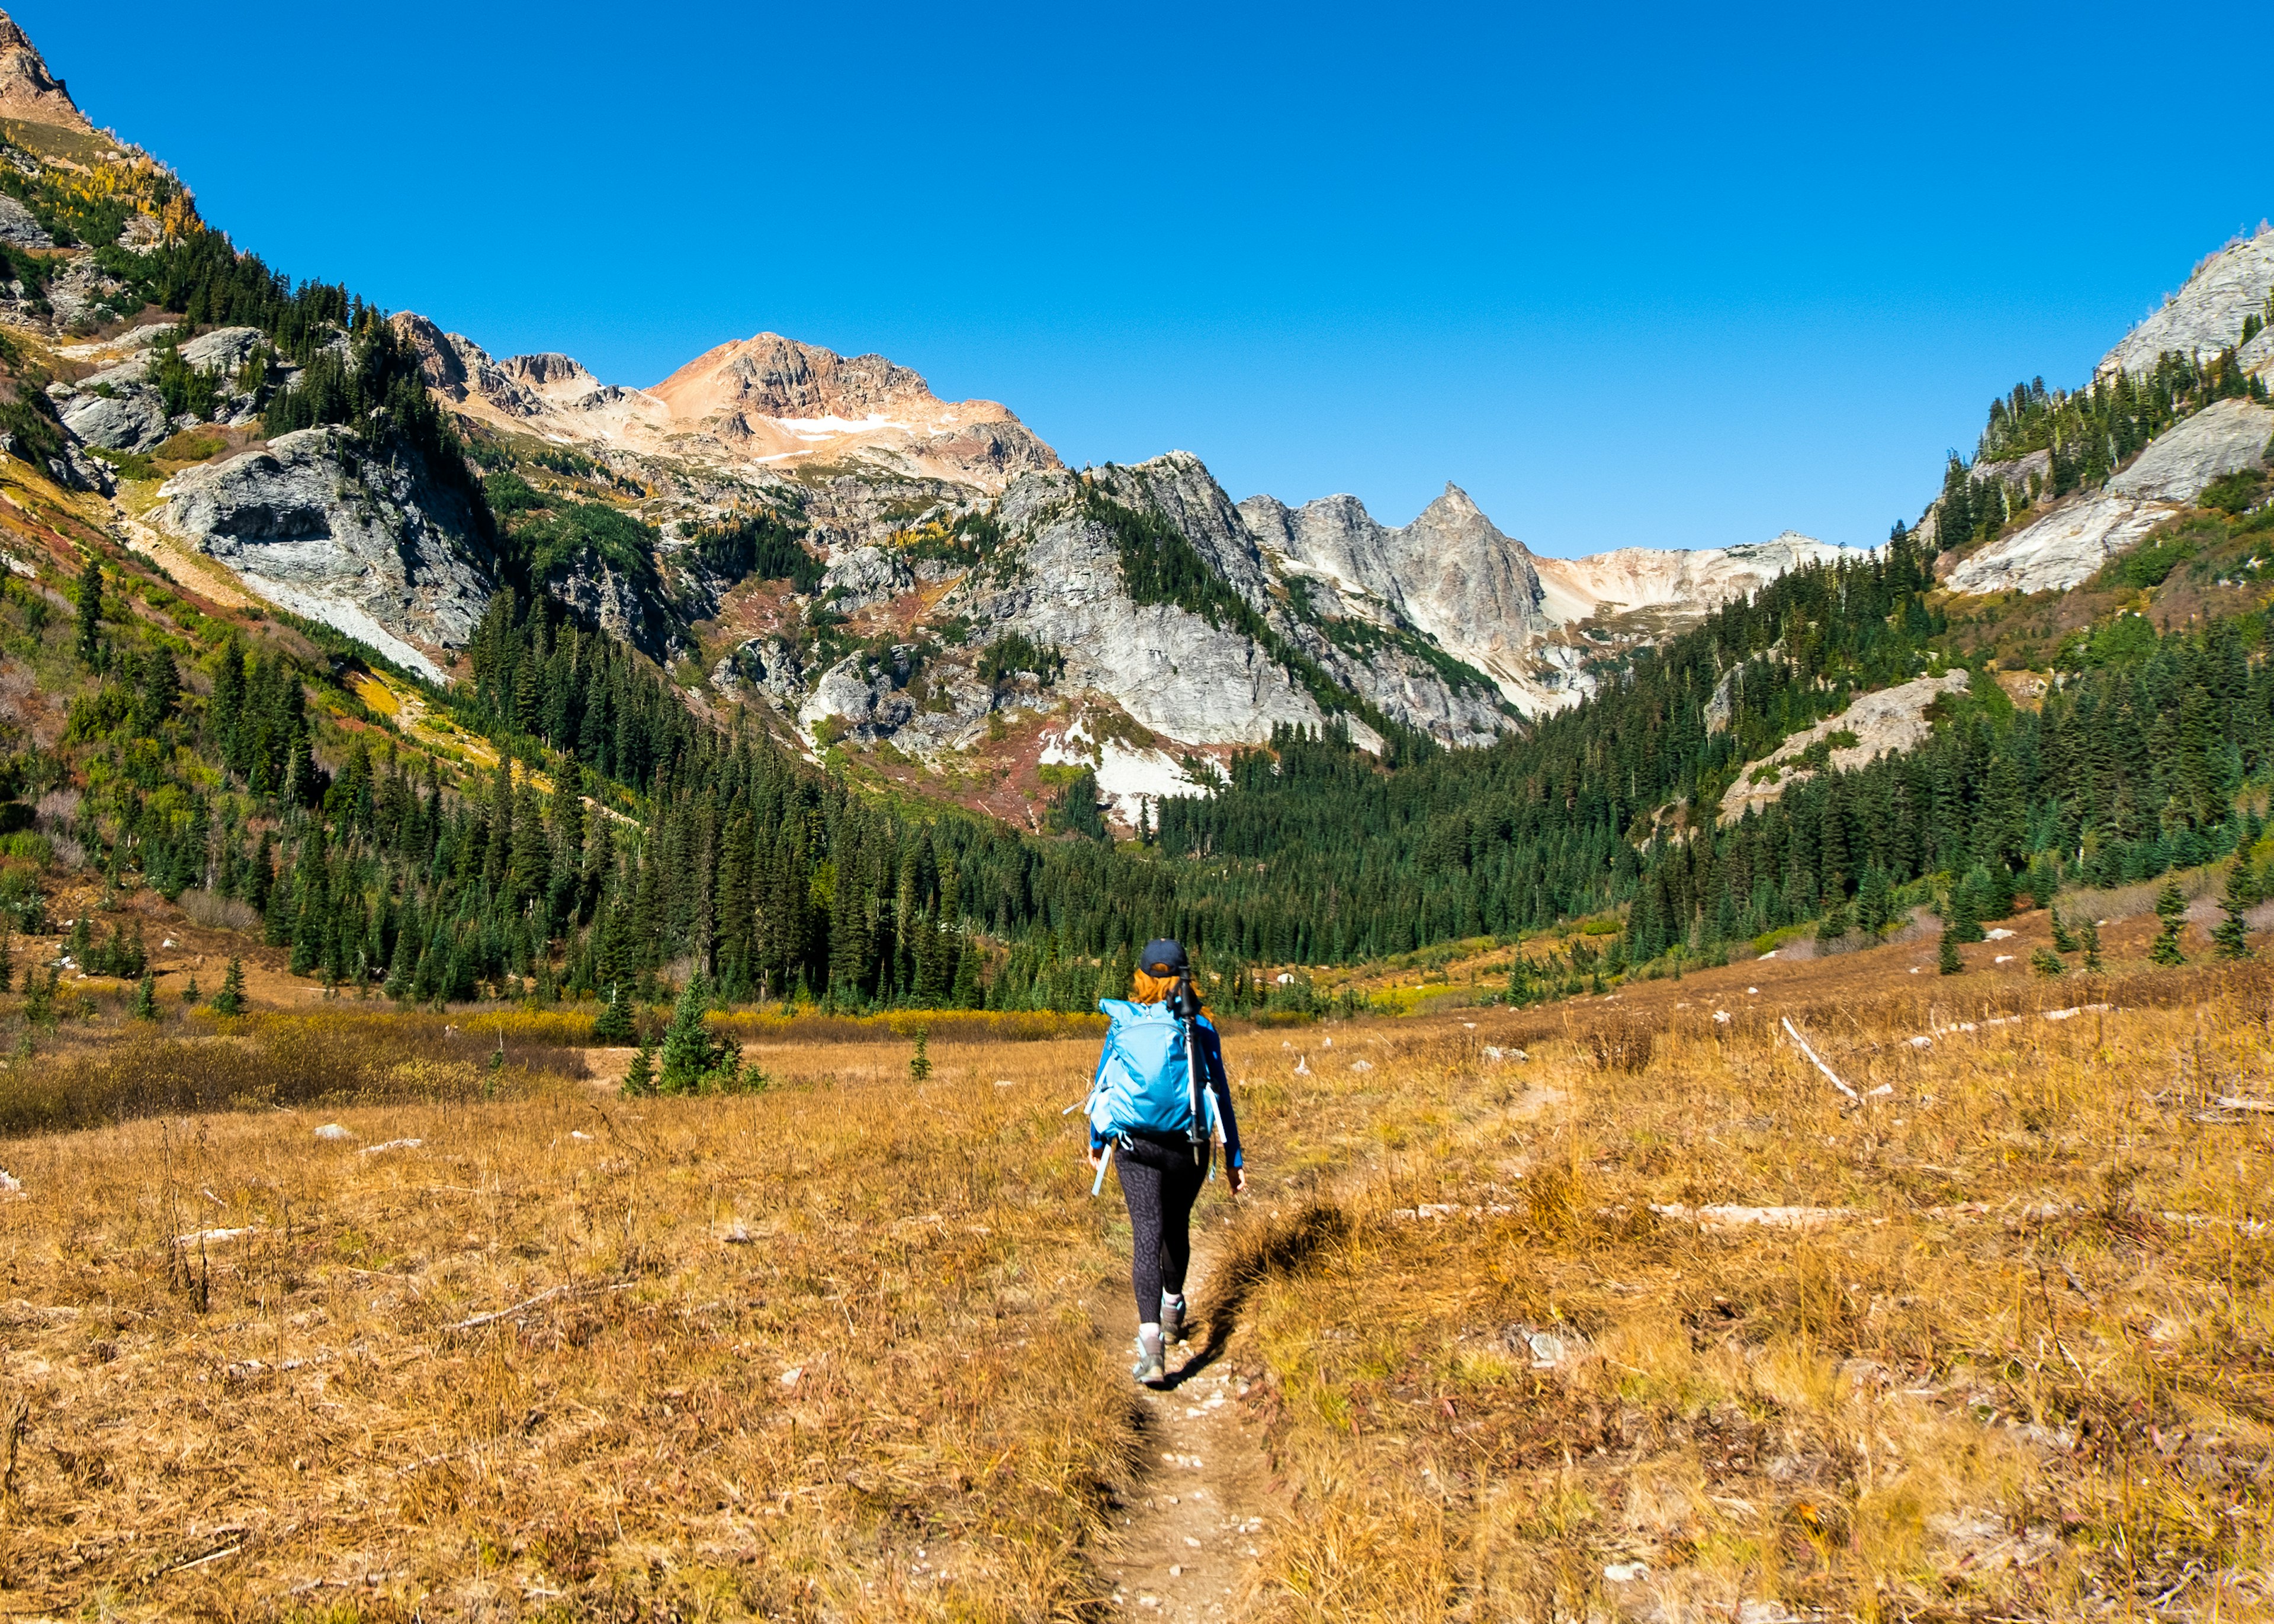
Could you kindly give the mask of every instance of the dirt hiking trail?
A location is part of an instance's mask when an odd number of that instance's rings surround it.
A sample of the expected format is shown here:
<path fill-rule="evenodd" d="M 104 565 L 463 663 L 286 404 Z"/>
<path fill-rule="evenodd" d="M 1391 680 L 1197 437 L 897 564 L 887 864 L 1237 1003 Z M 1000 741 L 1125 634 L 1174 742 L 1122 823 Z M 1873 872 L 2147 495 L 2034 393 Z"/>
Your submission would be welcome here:
<path fill-rule="evenodd" d="M 1170 1352 L 1168 1382 L 1161 1391 L 1130 1384 L 1142 1439 L 1139 1477 L 1128 1500 L 1115 1511 L 1116 1538 L 1097 1562 L 1115 1609 L 1134 1618 L 1219 1621 L 1243 1617 L 1266 1520 L 1284 1510 L 1284 1499 L 1274 1492 L 1259 1423 L 1244 1401 L 1259 1389 L 1260 1371 L 1237 1320 L 1238 1303 L 1216 1296 L 1213 1264 L 1218 1248 L 1197 1235 L 1187 1295 L 1205 1318 L 1186 1342 Z M 1126 1349 L 1126 1362 L 1134 1362 L 1133 1313 L 1126 1270 L 1101 1282 L 1090 1297 L 1091 1315 L 1109 1349 Z"/>
<path fill-rule="evenodd" d="M 1250 1190 L 1241 1205 L 1208 1196 L 1194 1214 L 1193 1253 L 1186 1292 L 1193 1308 L 1193 1335 L 1167 1358 L 1169 1380 L 1161 1391 L 1129 1384 L 1142 1435 L 1138 1474 L 1128 1501 L 1116 1508 L 1117 1534 L 1096 1564 L 1116 1612 L 1131 1618 L 1217 1621 L 1244 1619 L 1257 1598 L 1256 1562 L 1270 1523 L 1295 1512 L 1264 1447 L 1264 1419 L 1269 1402 L 1263 1359 L 1243 1315 L 1249 1296 L 1268 1274 L 1295 1267 L 1347 1232 L 1341 1205 L 1384 1170 L 1378 1162 L 1353 1168 L 1321 1195 Z M 1099 1281 L 1087 1301 L 1091 1320 L 1108 1346 L 1134 1363 L 1134 1312 L 1126 1266 Z M 1497 1135 L 1537 1120 L 1566 1101 L 1561 1090 L 1533 1086 L 1509 1104 L 1462 1124 L 1459 1132 Z M 1235 1223 L 1264 1222 L 1263 1235 L 1248 1232 L 1241 1267 L 1227 1267 Z"/>

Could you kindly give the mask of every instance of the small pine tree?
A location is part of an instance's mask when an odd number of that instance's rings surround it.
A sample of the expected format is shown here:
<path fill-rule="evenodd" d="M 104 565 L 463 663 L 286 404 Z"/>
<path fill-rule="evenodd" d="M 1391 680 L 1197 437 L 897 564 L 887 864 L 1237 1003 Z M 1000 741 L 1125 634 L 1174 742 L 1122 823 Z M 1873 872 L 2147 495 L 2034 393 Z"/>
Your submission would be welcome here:
<path fill-rule="evenodd" d="M 2048 949 L 2039 948 L 2033 952 L 2031 959 L 2032 966 L 2039 974 L 2048 977 L 2058 977 L 2064 974 L 2067 966 L 2059 955 Z"/>
<path fill-rule="evenodd" d="M 146 970 L 139 981 L 131 1012 L 133 1019 L 156 1023 L 160 1017 L 156 997 L 155 976 Z"/>
<path fill-rule="evenodd" d="M 679 997 L 661 1044 L 661 1064 L 658 1082 L 659 1092 L 666 1094 L 686 1094 L 727 1091 L 740 1071 L 740 1045 L 734 1039 L 712 1033 L 705 1019 L 711 996 L 709 979 L 699 972 L 691 978 Z"/>
<path fill-rule="evenodd" d="M 2084 922 L 2080 939 L 2083 952 L 2083 968 L 2090 974 L 2099 974 L 2103 967 L 2098 925 L 2097 920 L 2088 916 Z"/>
<path fill-rule="evenodd" d="M 80 575 L 78 592 L 76 653 L 82 663 L 91 667 L 98 665 L 101 652 L 100 627 L 102 612 L 103 588 L 100 562 L 90 555 Z"/>
<path fill-rule="evenodd" d="M 211 1002 L 210 1007 L 215 1012 L 225 1016 L 237 1016 L 244 1013 L 247 1006 L 245 993 L 244 972 L 241 959 L 232 956 L 228 964 L 222 986 Z"/>
<path fill-rule="evenodd" d="M 2150 949 L 2150 961 L 2160 966 L 2173 966 L 2185 964 L 2186 958 L 2180 944 L 2180 935 L 2184 926 L 2187 900 L 2175 882 L 2167 881 L 2158 894 L 2155 909 L 2163 926 Z"/>
<path fill-rule="evenodd" d="M 652 1098 L 657 1093 L 655 1053 L 651 1041 L 644 1037 L 628 1071 L 621 1090 L 624 1098 Z"/>
<path fill-rule="evenodd" d="M 4 992 L 14 983 L 14 962 L 11 929 L 4 921 L 0 921 L 0 992 Z"/>
<path fill-rule="evenodd" d="M 1946 923 L 1939 940 L 1938 953 L 1938 972 L 1943 975 L 1955 975 L 1962 973 L 1964 969 L 1963 960 L 1959 951 L 1959 941 L 1953 926 Z"/>
<path fill-rule="evenodd" d="M 56 1004 L 58 989 L 58 974 L 51 967 L 43 980 L 39 976 L 35 967 L 27 967 L 26 977 L 26 994 L 23 1013 L 27 1023 L 34 1027 L 48 1027 L 56 1024 Z"/>
<path fill-rule="evenodd" d="M 1945 934 L 1959 944 L 1978 943 L 1985 939 L 1971 885 L 1962 884 L 1954 888 L 1944 906 Z"/>
<path fill-rule="evenodd" d="M 630 1007 L 621 997 L 620 983 L 611 986 L 608 1000 L 595 1021 L 592 1036 L 595 1043 L 616 1048 L 635 1040 L 636 1034 Z"/>
<path fill-rule="evenodd" d="M 928 1028 L 919 1028 L 915 1034 L 915 1047 L 909 1064 L 909 1071 L 912 1079 L 920 1083 L 927 1079 L 931 1071 L 932 1064 L 928 1055 Z"/>
<path fill-rule="evenodd" d="M 2070 953 L 2077 951 L 2079 944 L 2074 933 L 2057 908 L 2049 909 L 2050 921 L 2053 951 L 2059 953 Z"/>
<path fill-rule="evenodd" d="M 202 995 L 193 972 L 189 974 L 181 995 L 182 1000 L 185 1007 L 193 1007 L 200 1001 Z"/>
<path fill-rule="evenodd" d="M 2217 957 L 2226 961 L 2239 960 L 2251 957 L 2245 912 L 2258 900 L 2247 855 L 2236 860 L 2221 901 L 2224 918 L 2212 935 Z"/>

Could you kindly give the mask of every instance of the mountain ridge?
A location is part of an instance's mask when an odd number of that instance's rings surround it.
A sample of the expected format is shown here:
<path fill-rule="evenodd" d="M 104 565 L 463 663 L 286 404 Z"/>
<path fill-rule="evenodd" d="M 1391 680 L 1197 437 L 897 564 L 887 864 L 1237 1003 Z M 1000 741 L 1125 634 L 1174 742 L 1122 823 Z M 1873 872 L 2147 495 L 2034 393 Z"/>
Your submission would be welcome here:
<path fill-rule="evenodd" d="M 839 746 L 939 784 L 998 739 L 1109 738 L 1120 719 L 1163 748 L 1225 759 L 1291 726 L 1342 728 L 1368 749 L 1483 746 L 1576 705 L 1649 649 L 1789 571 L 1854 556 L 1794 532 L 1736 549 L 1623 549 L 1568 560 L 1536 556 L 1453 484 L 1404 526 L 1381 525 L 1353 496 L 1234 501 L 1190 453 L 1077 472 L 1000 402 L 938 400 L 918 372 L 880 355 L 847 356 L 767 331 L 717 345 L 645 387 L 606 383 L 564 353 L 501 357 L 414 312 L 385 319 L 330 289 L 310 318 L 211 307 L 169 312 L 141 271 L 207 242 L 183 192 L 140 157 L 118 157 L 141 190 L 93 221 L 106 248 L 64 252 L 53 282 L 15 288 L 11 305 L 58 363 L 49 395 L 66 434 L 54 466 L 81 484 L 115 489 L 121 509 L 169 545 L 228 565 L 251 591 L 369 643 L 434 679 L 462 675 L 485 600 L 505 589 L 546 598 L 583 624 L 628 638 L 709 714 L 740 707 L 817 757 Z M 2251 299 L 2264 303 L 2274 241 L 2263 232 L 2210 255 L 2164 308 L 2119 342 L 2088 405 L 2039 387 L 1924 515 L 1944 587 L 1961 595 L 2070 589 L 2226 477 L 2256 474 L 2264 462 Z M 2147 392 L 2154 410 L 2079 455 L 2072 419 Z M 69 98 L 25 41 L 19 75 L 59 118 Z M 358 389 L 384 455 L 367 456 L 355 433 L 328 432 Z M 414 455 L 387 437 L 432 408 L 448 432 Z M 58 201 L 25 192 L 32 227 L 70 241 Z M 425 402 L 387 393 L 415 377 Z"/>
<path fill-rule="evenodd" d="M 0 118 L 48 125 L 91 135 L 94 128 L 70 95 L 64 81 L 52 75 L 41 54 L 7 12 L 0 10 Z"/>

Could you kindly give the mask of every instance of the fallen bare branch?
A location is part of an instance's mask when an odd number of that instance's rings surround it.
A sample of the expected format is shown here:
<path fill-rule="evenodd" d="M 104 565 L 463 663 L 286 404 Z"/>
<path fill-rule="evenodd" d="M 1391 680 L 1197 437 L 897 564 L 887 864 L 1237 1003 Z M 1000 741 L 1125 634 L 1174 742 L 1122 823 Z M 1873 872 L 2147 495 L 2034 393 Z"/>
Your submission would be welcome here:
<path fill-rule="evenodd" d="M 1782 1027 L 1807 1057 L 1840 1092 L 1850 1100 L 1860 1103 L 1862 1096 L 1839 1078 L 1799 1033 L 1788 1017 L 1783 1017 Z"/>

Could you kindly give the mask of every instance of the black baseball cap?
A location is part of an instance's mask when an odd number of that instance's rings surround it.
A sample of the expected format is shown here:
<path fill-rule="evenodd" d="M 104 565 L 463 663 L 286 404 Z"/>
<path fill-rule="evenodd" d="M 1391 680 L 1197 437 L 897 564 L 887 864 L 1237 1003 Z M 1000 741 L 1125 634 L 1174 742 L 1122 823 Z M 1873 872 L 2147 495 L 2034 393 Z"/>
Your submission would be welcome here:
<path fill-rule="evenodd" d="M 1139 958 L 1140 967 L 1148 974 L 1157 977 L 1175 976 L 1187 973 L 1190 967 L 1184 948 L 1174 939 L 1156 939 L 1146 944 Z"/>

